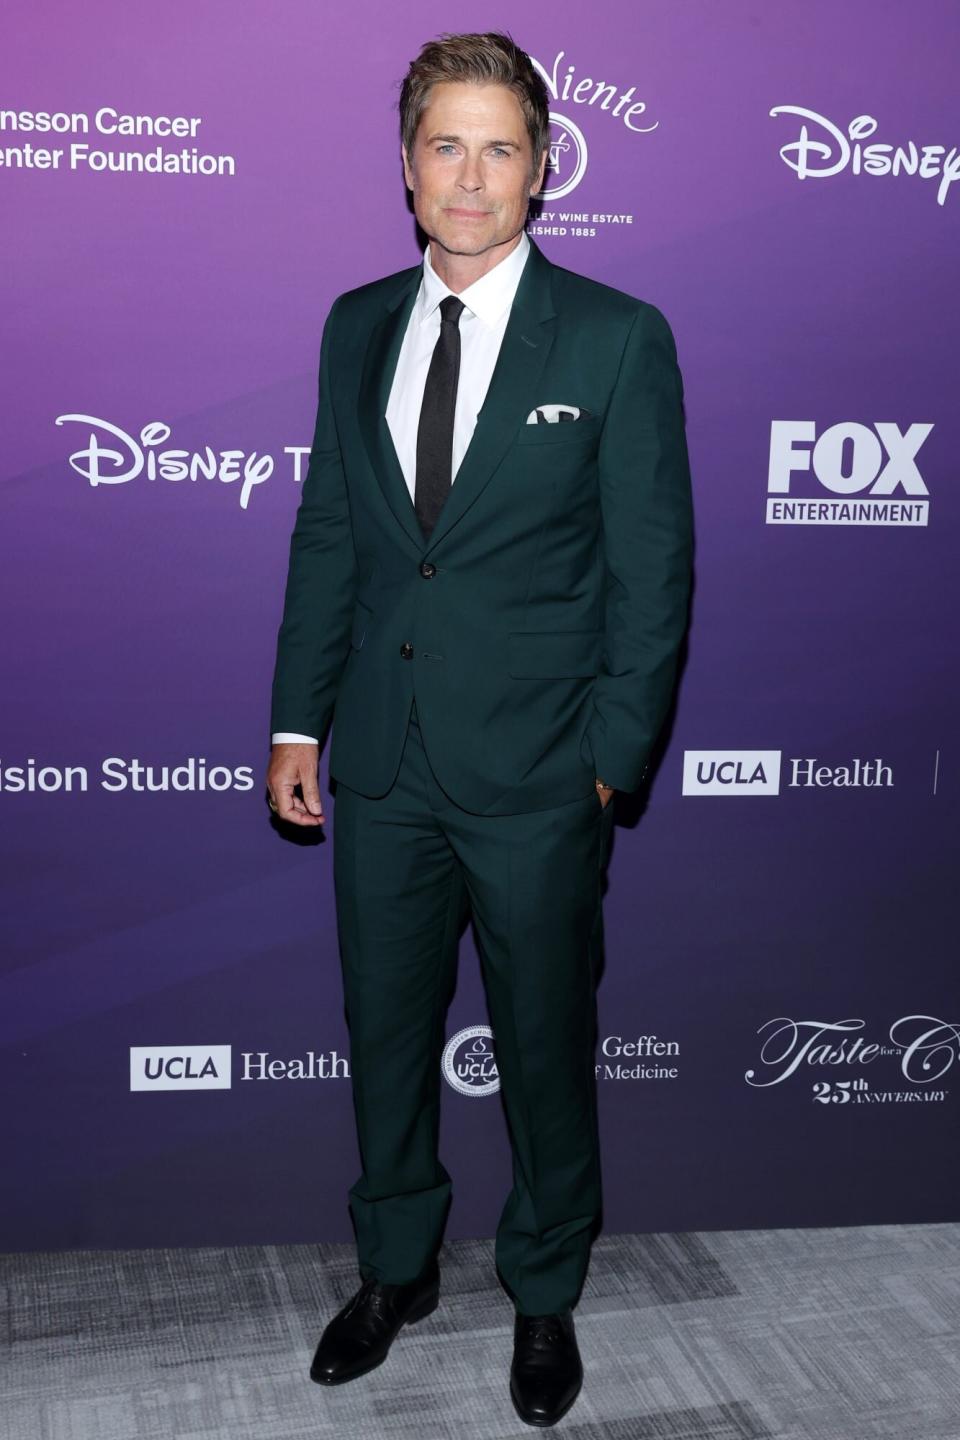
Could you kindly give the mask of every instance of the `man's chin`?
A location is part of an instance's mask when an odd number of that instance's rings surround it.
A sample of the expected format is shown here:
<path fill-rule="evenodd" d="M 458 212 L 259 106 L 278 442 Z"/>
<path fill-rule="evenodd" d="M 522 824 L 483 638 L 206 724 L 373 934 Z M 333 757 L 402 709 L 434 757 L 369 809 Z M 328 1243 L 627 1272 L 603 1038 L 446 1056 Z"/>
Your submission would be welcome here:
<path fill-rule="evenodd" d="M 452 254 L 467 255 L 477 255 L 496 245 L 506 244 L 512 237 L 505 237 L 498 235 L 493 227 L 469 221 L 459 225 L 448 220 L 438 226 L 431 238 L 445 250 Z"/>
<path fill-rule="evenodd" d="M 434 238 L 442 248 L 452 254 L 472 255 L 481 253 L 496 241 L 495 236 L 481 234 L 479 226 L 474 233 L 465 232 L 457 227 L 450 228 L 446 227 Z"/>

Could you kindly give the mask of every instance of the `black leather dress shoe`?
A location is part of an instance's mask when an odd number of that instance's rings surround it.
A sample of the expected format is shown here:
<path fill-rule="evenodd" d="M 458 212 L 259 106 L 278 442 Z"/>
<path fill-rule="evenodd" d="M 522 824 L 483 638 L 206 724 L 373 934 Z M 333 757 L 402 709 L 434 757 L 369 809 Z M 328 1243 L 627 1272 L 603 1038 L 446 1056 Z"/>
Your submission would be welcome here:
<path fill-rule="evenodd" d="M 439 1268 L 435 1258 L 418 1279 L 402 1284 L 390 1284 L 368 1279 L 325 1327 L 310 1367 L 310 1378 L 318 1383 L 332 1385 L 351 1380 L 370 1371 L 383 1362 L 396 1335 L 405 1323 L 412 1323 L 428 1315 L 437 1307 L 439 1298 Z"/>
<path fill-rule="evenodd" d="M 516 1411 L 526 1423 L 537 1426 L 551 1426 L 571 1408 L 582 1386 L 583 1370 L 575 1334 L 572 1310 L 536 1316 L 515 1314 L 514 1352 L 510 1375 L 510 1391 Z"/>

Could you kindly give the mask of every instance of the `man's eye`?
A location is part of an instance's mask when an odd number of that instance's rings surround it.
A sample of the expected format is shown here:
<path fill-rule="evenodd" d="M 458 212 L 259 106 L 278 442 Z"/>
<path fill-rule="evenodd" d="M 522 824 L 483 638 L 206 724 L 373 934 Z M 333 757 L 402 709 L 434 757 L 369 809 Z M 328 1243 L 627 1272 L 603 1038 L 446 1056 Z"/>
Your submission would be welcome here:
<path fill-rule="evenodd" d="M 438 153 L 450 151 L 456 148 L 451 142 L 444 142 L 437 146 Z M 491 148 L 493 154 L 500 156 L 508 156 L 510 151 L 505 147 L 496 146 Z"/>

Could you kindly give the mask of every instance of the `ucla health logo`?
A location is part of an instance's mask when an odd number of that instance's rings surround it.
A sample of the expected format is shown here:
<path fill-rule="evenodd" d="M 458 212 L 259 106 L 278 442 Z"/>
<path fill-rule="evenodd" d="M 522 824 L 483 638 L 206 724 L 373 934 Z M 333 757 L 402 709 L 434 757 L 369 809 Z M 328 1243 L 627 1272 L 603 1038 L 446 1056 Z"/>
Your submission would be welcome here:
<path fill-rule="evenodd" d="M 130 1091 L 174 1091 L 207 1089 L 223 1089 L 231 1087 L 231 1045 L 187 1046 L 130 1047 Z"/>
<path fill-rule="evenodd" d="M 499 1076 L 493 1052 L 493 1033 L 489 1026 L 478 1025 L 461 1029 L 447 1043 L 442 1056 L 442 1070 L 449 1084 L 460 1093 L 472 1097 L 483 1098 L 499 1090 Z"/>
<path fill-rule="evenodd" d="M 739 794 L 756 795 L 779 795 L 781 754 L 780 750 L 689 750 L 684 753 L 683 783 L 682 794 L 708 796 Z"/>
<path fill-rule="evenodd" d="M 933 423 L 913 423 L 903 432 L 895 422 L 876 422 L 872 425 L 843 421 L 818 433 L 815 421 L 771 421 L 766 514 L 766 524 L 924 526 L 928 524 L 928 490 L 917 462 L 919 450 L 933 429 Z"/>
<path fill-rule="evenodd" d="M 780 794 L 782 769 L 786 788 L 840 789 L 893 788 L 894 782 L 892 766 L 879 758 L 856 757 L 838 764 L 826 762 L 816 757 L 790 757 L 784 763 L 781 750 L 686 750 L 684 754 L 682 792 L 686 796 L 775 796 Z"/>

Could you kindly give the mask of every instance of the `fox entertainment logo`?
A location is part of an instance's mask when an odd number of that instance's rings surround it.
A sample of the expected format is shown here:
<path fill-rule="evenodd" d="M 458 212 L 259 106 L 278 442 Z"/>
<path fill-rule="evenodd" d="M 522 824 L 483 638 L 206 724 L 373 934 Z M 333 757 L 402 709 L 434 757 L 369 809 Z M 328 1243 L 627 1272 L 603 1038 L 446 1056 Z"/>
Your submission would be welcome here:
<path fill-rule="evenodd" d="M 928 522 L 928 491 L 916 462 L 918 451 L 934 427 L 932 423 L 913 423 L 904 432 L 893 422 L 875 422 L 872 427 L 855 422 L 842 422 L 829 427 L 818 436 L 815 421 L 771 421 L 766 517 L 766 524 L 926 526 Z M 820 492 L 810 495 L 793 495 L 796 475 L 811 474 Z"/>
<path fill-rule="evenodd" d="M 231 1045 L 185 1046 L 130 1047 L 130 1090 L 137 1091 L 220 1089 L 231 1088 Z"/>

